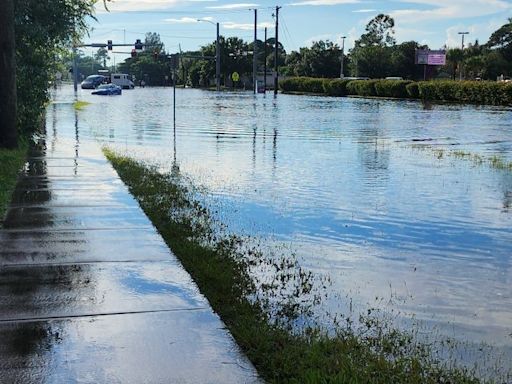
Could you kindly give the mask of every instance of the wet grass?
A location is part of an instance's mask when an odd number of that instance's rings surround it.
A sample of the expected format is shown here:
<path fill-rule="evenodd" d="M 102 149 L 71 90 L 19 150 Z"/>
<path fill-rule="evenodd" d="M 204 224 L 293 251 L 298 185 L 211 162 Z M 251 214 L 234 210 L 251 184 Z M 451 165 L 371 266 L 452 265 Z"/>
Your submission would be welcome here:
<path fill-rule="evenodd" d="M 334 331 L 328 332 L 317 326 L 293 326 L 311 306 L 307 301 L 318 299 L 311 294 L 312 277 L 287 257 L 266 259 L 258 249 L 246 245 L 242 236 L 224 234 L 217 229 L 210 212 L 194 196 L 194 192 L 175 165 L 169 174 L 162 174 L 156 168 L 116 154 L 106 149 L 105 154 L 171 249 L 194 279 L 202 292 L 222 319 L 242 349 L 253 363 L 264 380 L 275 383 L 479 383 L 470 371 L 451 366 L 434 358 L 429 346 L 419 342 L 410 334 L 384 326 L 370 311 L 358 317 L 358 328 L 350 318 L 339 317 Z M 266 284 L 259 284 L 250 271 L 264 264 L 276 275 Z M 283 291 L 283 283 L 291 282 L 295 289 L 287 289 L 285 297 L 271 302 L 272 292 Z"/>
<path fill-rule="evenodd" d="M 481 166 L 482 165 L 486 165 L 495 170 L 512 171 L 512 161 L 508 161 L 502 157 L 497 155 L 489 156 L 482 155 L 461 150 L 435 149 L 429 146 L 419 146 L 417 145 L 413 148 L 420 149 L 430 149 L 436 158 L 440 160 L 444 158 L 450 157 L 462 160 L 471 161 L 475 165 Z"/>
<path fill-rule="evenodd" d="M 27 145 L 22 142 L 18 149 L 10 150 L 4 149 L 0 149 L 0 226 L 1 226 L 7 207 L 11 201 L 12 193 L 15 187 L 18 175 L 25 162 L 27 154 Z"/>
<path fill-rule="evenodd" d="M 82 110 L 91 103 L 83 101 L 77 101 L 73 103 L 73 107 L 77 110 Z"/>

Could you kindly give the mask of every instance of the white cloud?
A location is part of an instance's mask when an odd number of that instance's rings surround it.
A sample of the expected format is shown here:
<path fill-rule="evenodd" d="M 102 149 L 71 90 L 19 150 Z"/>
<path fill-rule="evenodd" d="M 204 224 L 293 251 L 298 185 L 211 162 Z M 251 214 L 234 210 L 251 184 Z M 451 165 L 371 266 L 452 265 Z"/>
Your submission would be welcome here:
<path fill-rule="evenodd" d="M 330 34 L 323 34 L 319 35 L 313 36 L 309 38 L 304 42 L 304 46 L 307 47 L 311 47 L 315 41 L 316 42 L 317 42 L 321 40 L 326 41 L 326 40 L 330 40 L 331 41 L 333 39 L 334 35 Z"/>
<path fill-rule="evenodd" d="M 485 16 L 499 13 L 512 9 L 512 4 L 506 1 L 500 0 L 452 0 L 448 1 L 444 0 L 402 0 L 401 3 L 417 4 L 431 7 L 428 9 L 403 9 L 392 11 L 391 16 L 399 23 L 416 23 L 422 21 L 438 21 L 442 19 L 450 19 L 467 18 Z"/>
<path fill-rule="evenodd" d="M 335 5 L 350 4 L 354 4 L 361 3 L 361 1 L 359 0 L 303 0 L 305 1 L 301 1 L 287 4 L 287 5 L 292 6 L 330 6 Z"/>
<path fill-rule="evenodd" d="M 351 12 L 356 13 L 370 13 L 377 12 L 377 10 L 375 9 L 361 9 L 357 10 L 354 10 Z"/>
<path fill-rule="evenodd" d="M 253 30 L 254 28 L 254 24 L 250 23 L 243 23 L 227 22 L 223 22 L 222 24 L 223 28 L 227 29 L 246 30 Z M 274 28 L 274 23 L 268 22 L 257 23 L 257 28 L 260 29 L 266 28 L 270 29 Z"/>
<path fill-rule="evenodd" d="M 184 17 L 183 17 L 179 19 L 173 18 L 164 19 L 163 21 L 165 22 L 177 24 L 181 24 L 196 23 L 198 22 L 196 18 Z"/>
<path fill-rule="evenodd" d="M 107 6 L 109 11 L 116 11 L 120 12 L 129 11 L 138 11 L 160 9 L 172 7 L 183 3 L 183 0 L 115 0 L 107 2 Z M 98 1 L 95 6 L 96 12 L 103 13 L 107 12 L 104 7 L 102 1 Z"/>
<path fill-rule="evenodd" d="M 478 23 L 470 25 L 465 25 L 461 23 L 451 26 L 446 31 L 446 39 L 445 43 L 448 48 L 461 47 L 462 39 L 458 32 L 462 31 L 470 33 L 465 36 L 465 47 L 467 47 L 469 43 L 473 43 L 478 39 L 480 44 L 486 43 L 489 36 L 496 30 L 506 22 L 500 18 L 495 18 L 483 23 Z"/>
<path fill-rule="evenodd" d="M 218 6 L 214 6 L 206 7 L 209 9 L 241 9 L 245 8 L 258 7 L 259 5 L 260 4 L 250 3 L 235 3 L 231 4 L 226 4 Z"/>

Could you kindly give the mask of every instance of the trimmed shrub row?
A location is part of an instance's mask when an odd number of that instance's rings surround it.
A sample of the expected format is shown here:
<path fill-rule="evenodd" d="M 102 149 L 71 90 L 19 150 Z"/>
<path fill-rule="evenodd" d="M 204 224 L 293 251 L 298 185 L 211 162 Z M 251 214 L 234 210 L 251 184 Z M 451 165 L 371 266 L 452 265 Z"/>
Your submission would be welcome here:
<path fill-rule="evenodd" d="M 424 81 L 416 82 L 405 80 L 358 80 L 326 79 L 302 77 L 295 77 L 280 81 L 280 87 L 283 92 L 293 92 L 323 94 L 331 96 L 343 96 L 350 95 L 421 99 L 428 100 L 494 105 L 512 105 L 512 83 L 501 83 L 489 81 Z"/>

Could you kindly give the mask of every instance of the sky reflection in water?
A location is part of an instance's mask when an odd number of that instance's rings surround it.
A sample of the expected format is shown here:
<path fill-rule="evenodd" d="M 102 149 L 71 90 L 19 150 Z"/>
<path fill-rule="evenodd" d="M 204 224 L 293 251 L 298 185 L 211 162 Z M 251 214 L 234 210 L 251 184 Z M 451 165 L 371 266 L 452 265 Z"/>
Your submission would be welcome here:
<path fill-rule="evenodd" d="M 177 90 L 177 129 L 174 143 L 172 120 L 172 88 L 146 88 L 124 91 L 122 97 L 96 97 L 79 90 L 79 99 L 93 103 L 77 114 L 81 139 L 94 138 L 133 156 L 170 165 L 175 157 L 184 172 L 211 191 L 214 203 L 221 208 L 220 218 L 235 231 L 262 235 L 287 244 L 297 252 L 302 264 L 320 273 L 329 273 L 333 282 L 332 288 L 343 296 L 348 293 L 360 304 L 373 303 L 376 296 L 406 298 L 395 305 L 425 321 L 437 323 L 450 335 L 512 348 L 512 172 L 494 169 L 489 166 L 453 156 L 437 157 L 435 150 L 471 152 L 486 157 L 497 155 L 512 162 L 512 110 L 503 108 L 439 105 L 426 107 L 416 102 L 278 95 L 277 99 L 249 94 L 218 93 L 193 90 Z M 56 104 L 62 129 L 74 116 Z M 68 87 L 56 94 L 56 101 L 68 102 L 73 96 Z M 324 305 L 339 305 L 334 299 Z"/>

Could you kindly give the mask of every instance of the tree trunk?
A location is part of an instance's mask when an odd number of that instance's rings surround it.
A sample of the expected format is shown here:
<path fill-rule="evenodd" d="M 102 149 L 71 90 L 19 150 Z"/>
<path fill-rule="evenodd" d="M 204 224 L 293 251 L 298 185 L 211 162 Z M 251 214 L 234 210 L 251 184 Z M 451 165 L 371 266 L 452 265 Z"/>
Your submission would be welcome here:
<path fill-rule="evenodd" d="M 14 4 L 13 0 L 2 0 L 2 5 L 0 13 L 0 74 L 1 78 L 0 83 L 0 147 L 9 148 L 13 148 L 17 147 L 16 108 L 17 103 L 16 84 L 15 38 L 14 27 Z"/>

